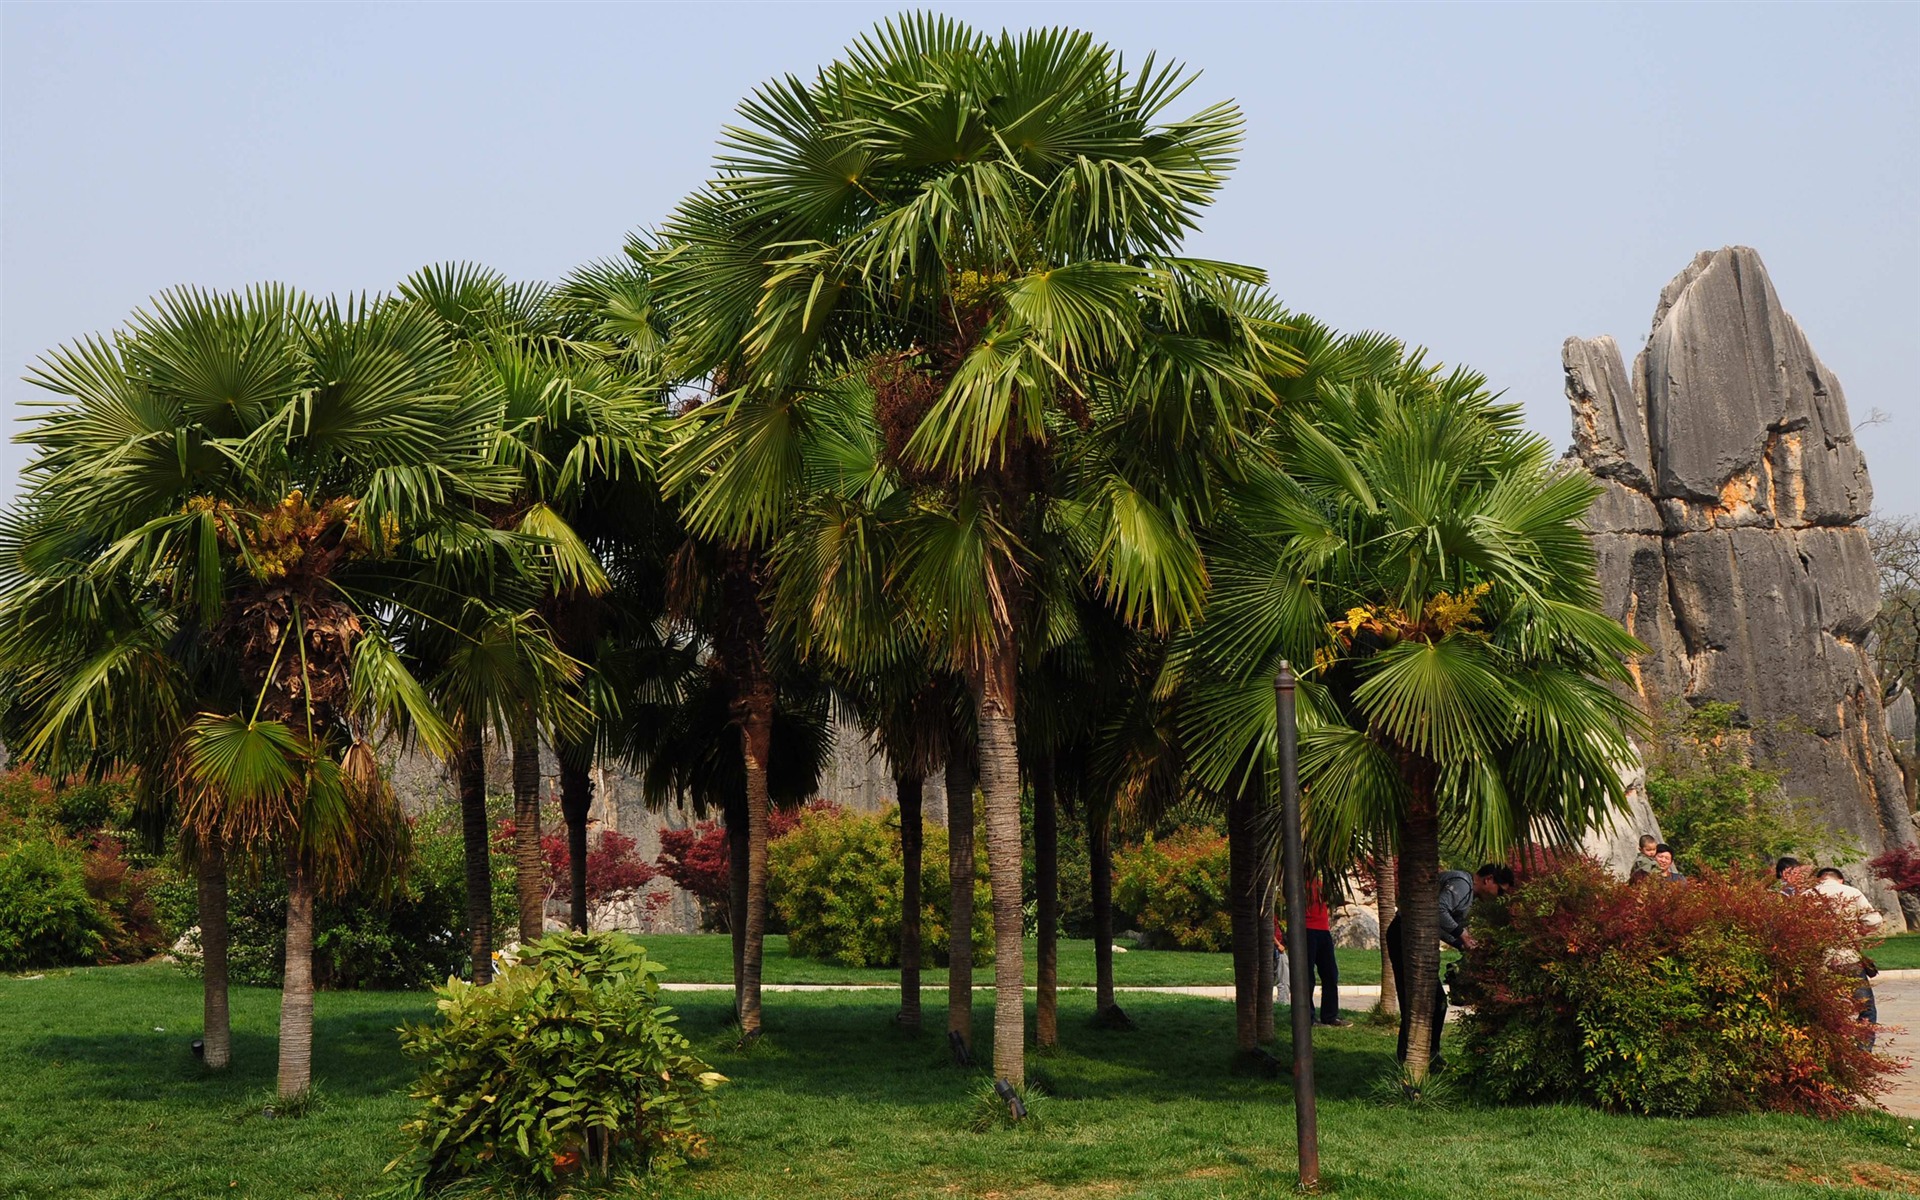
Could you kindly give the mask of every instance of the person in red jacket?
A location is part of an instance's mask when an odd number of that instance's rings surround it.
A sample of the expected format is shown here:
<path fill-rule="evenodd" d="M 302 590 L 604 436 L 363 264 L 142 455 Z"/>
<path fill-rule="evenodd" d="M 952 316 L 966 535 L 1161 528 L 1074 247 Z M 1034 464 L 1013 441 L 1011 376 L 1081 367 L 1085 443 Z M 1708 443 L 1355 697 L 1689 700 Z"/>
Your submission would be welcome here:
<path fill-rule="evenodd" d="M 1323 898 L 1319 880 L 1309 880 L 1307 884 L 1307 904 L 1304 920 L 1307 942 L 1310 987 L 1314 976 L 1318 975 L 1321 997 L 1317 1023 L 1343 1028 L 1352 1024 L 1340 1016 L 1338 993 L 1338 966 L 1333 939 L 1330 930 L 1330 910 Z M 1275 978 L 1281 1001 L 1287 1001 L 1290 983 L 1285 973 L 1285 946 L 1281 923 L 1275 918 L 1275 941 L 1280 953 L 1280 974 Z"/>

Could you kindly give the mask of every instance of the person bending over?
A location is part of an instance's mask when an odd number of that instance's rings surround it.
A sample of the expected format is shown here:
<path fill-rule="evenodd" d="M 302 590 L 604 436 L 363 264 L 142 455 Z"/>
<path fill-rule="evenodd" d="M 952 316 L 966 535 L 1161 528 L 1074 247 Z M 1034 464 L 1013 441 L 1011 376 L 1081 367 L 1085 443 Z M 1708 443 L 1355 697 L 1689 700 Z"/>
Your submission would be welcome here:
<path fill-rule="evenodd" d="M 1475 898 L 1502 896 L 1516 887 L 1512 868 L 1497 864 L 1485 864 L 1473 876 L 1462 870 L 1443 871 L 1438 878 L 1439 940 L 1459 951 L 1473 945 L 1465 926 Z M 1410 982 L 1404 966 L 1403 923 L 1406 915 L 1400 911 L 1389 925 L 1385 936 L 1400 1012 L 1397 1059 L 1405 1062 L 1410 1034 Z M 1438 1070 L 1442 1065 L 1439 1052 L 1447 1005 L 1446 992 L 1437 977 L 1430 982 L 1434 992 L 1434 1011 L 1430 1037 L 1430 1059 Z"/>

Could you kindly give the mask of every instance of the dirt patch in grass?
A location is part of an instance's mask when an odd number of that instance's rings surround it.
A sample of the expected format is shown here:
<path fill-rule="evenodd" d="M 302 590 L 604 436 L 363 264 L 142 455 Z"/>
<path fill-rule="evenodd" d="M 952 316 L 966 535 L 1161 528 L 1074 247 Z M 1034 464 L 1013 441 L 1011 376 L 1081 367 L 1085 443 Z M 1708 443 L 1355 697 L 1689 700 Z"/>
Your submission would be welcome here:
<path fill-rule="evenodd" d="M 1877 1164 L 1846 1164 L 1839 1173 L 1816 1172 L 1808 1168 L 1791 1166 L 1786 1169 L 1787 1178 L 1794 1182 L 1830 1187 L 1859 1187 L 1900 1194 L 1920 1196 L 1920 1175 Z"/>

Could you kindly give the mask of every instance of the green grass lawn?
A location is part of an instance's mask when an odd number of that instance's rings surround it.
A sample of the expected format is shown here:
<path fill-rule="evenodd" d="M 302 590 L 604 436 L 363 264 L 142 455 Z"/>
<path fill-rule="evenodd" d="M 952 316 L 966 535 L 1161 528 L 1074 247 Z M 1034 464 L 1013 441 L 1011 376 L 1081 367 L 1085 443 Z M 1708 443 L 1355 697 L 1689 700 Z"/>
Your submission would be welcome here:
<path fill-rule="evenodd" d="M 1231 956 L 1226 953 L 1135 950 L 1114 954 L 1115 983 L 1118 987 L 1211 985 L 1230 986 L 1233 982 Z M 653 957 L 670 968 L 667 978 L 675 982 L 732 983 L 730 939 L 724 934 L 665 935 L 655 934 L 639 938 Z M 859 983 L 898 984 L 897 968 L 856 968 L 789 955 L 785 935 L 768 935 L 763 956 L 763 980 L 768 983 L 847 984 Z M 1059 951 L 1059 981 L 1063 987 L 1092 987 L 1095 983 L 1093 941 L 1063 938 Z M 1338 950 L 1341 983 L 1379 984 L 1380 958 L 1378 950 Z M 923 984 L 944 984 L 945 966 L 923 967 Z M 1035 942 L 1027 939 L 1026 975 L 1029 985 L 1035 981 Z M 990 984 L 991 967 L 976 966 L 976 983 Z"/>
<path fill-rule="evenodd" d="M 1889 937 L 1867 952 L 1882 970 L 1920 968 L 1920 933 L 1908 933 Z"/>
<path fill-rule="evenodd" d="M 1285 1196 L 1291 1187 L 1293 1119 L 1287 1081 L 1240 1078 L 1225 1070 L 1232 1037 L 1231 1006 L 1198 998 L 1138 994 L 1125 1001 L 1139 1028 L 1122 1034 L 1090 1028 L 1091 996 L 1079 991 L 1062 998 L 1062 1052 L 1033 1063 L 1055 1093 L 1020 1130 L 969 1133 L 969 1093 L 985 1076 L 949 1066 L 939 1022 L 918 1036 L 892 1027 L 893 997 L 847 993 L 770 995 L 767 1036 L 751 1053 L 732 1050 L 725 994 L 676 996 L 684 1028 L 731 1083 L 722 1089 L 714 1155 L 662 1188 L 660 1197 L 911 1199 L 925 1197 L 1232 1199 Z M 0 977 L 0 1196 L 7 1200 L 362 1197 L 379 1185 L 381 1166 L 397 1152 L 410 1070 L 397 1053 L 392 1026 L 431 1009 L 424 994 L 325 994 L 318 998 L 316 1070 L 324 1103 L 304 1119 L 267 1119 L 259 1113 L 272 1083 L 276 994 L 237 988 L 234 998 L 236 1067 L 223 1077 L 207 1077 L 186 1050 L 198 1024 L 198 985 L 166 967 L 146 966 L 57 972 L 37 980 Z M 1361 1027 L 1320 1032 L 1321 1144 L 1328 1194 L 1358 1200 L 1456 1200 L 1463 1196 L 1693 1200 L 1848 1199 L 1920 1192 L 1920 1153 L 1909 1147 L 1905 1121 L 1865 1114 L 1829 1123 L 1780 1116 L 1681 1121 L 1616 1117 L 1568 1108 L 1413 1110 L 1382 1107 L 1371 1098 L 1392 1057 L 1389 1031 Z M 975 1017 L 984 1044 L 991 1018 L 983 1002 Z"/>

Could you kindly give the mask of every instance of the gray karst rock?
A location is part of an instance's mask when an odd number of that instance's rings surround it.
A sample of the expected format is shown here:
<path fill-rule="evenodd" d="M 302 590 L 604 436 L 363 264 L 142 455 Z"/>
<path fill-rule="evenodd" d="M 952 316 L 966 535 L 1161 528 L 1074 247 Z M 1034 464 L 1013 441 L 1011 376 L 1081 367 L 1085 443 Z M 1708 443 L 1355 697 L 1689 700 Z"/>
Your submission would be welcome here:
<path fill-rule="evenodd" d="M 1813 352 L 1798 324 L 1784 311 L 1757 253 L 1746 247 L 1702 253 L 1661 292 L 1649 341 L 1629 372 L 1612 338 L 1569 339 L 1562 350 L 1574 428 L 1574 455 L 1607 489 L 1589 516 L 1607 608 L 1650 649 L 1634 666 L 1635 691 L 1650 715 L 1665 714 L 1678 702 L 1726 701 L 1737 705 L 1792 796 L 1813 798 L 1822 817 L 1871 855 L 1915 836 L 1865 640 L 1881 599 L 1865 526 L 1873 494 L 1839 383 Z M 1855 865 L 1847 873 L 1889 912 L 1897 911 L 1896 897 Z"/>

